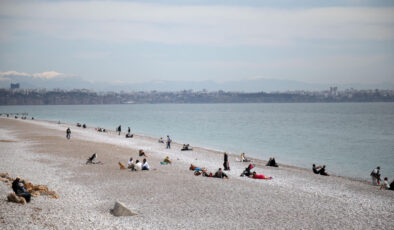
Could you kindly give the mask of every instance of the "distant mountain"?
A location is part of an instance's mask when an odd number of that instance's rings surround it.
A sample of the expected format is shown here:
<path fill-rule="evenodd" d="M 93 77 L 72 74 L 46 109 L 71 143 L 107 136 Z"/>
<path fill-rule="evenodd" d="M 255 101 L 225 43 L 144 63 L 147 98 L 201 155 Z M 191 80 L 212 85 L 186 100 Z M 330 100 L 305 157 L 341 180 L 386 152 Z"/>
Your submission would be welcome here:
<path fill-rule="evenodd" d="M 298 81 L 267 79 L 259 79 L 221 82 L 209 81 L 154 81 L 143 83 L 121 83 L 99 82 L 89 82 L 78 77 L 70 76 L 65 76 L 52 72 L 53 77 L 46 77 L 31 75 L 12 71 L 5 73 L 0 73 L 0 88 L 9 88 L 11 83 L 20 83 L 20 88 L 39 88 L 56 89 L 80 89 L 84 88 L 99 91 L 151 91 L 155 90 L 160 91 L 173 91 L 190 90 L 199 91 L 204 89 L 210 91 L 224 90 L 225 91 L 250 92 L 268 92 L 302 90 L 306 90 L 310 91 L 317 90 L 325 90 L 332 86 L 337 86 L 341 90 L 349 88 L 360 89 L 389 89 L 394 90 L 394 83 L 386 83 L 370 85 L 356 84 L 315 84 Z"/>

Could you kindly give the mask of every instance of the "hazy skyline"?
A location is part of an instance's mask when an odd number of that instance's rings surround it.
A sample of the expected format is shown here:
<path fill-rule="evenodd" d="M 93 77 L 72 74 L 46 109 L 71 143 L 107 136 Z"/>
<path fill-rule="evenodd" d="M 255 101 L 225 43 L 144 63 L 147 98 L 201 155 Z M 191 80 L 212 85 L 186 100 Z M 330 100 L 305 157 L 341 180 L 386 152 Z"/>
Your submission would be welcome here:
<path fill-rule="evenodd" d="M 263 78 L 268 79 L 298 81 L 314 84 L 369 84 L 394 83 L 394 2 L 358 0 L 338 1 L 251 1 L 153 1 L 0 1 L 0 81 L 6 79 L 9 74 L 28 78 L 51 79 L 59 77 L 78 77 L 90 82 L 135 83 L 154 81 L 209 81 L 224 82 Z"/>

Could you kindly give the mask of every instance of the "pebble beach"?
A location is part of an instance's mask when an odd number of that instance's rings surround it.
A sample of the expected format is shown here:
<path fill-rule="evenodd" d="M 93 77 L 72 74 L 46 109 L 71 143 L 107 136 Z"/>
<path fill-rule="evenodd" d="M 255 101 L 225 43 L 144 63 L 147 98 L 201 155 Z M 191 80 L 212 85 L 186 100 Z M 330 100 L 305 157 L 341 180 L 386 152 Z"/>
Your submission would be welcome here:
<path fill-rule="evenodd" d="M 214 173 L 223 163 L 223 152 L 206 149 L 194 146 L 192 151 L 180 151 L 183 143 L 176 143 L 175 139 L 170 150 L 153 138 L 136 134 L 133 138 L 126 138 L 113 132 L 101 133 L 90 127 L 84 129 L 71 124 L 59 124 L 48 121 L 0 118 L 0 172 L 7 172 L 13 177 L 19 176 L 35 184 L 45 184 L 59 195 L 60 199 L 52 199 L 46 196 L 33 197 L 31 202 L 25 205 L 8 202 L 6 196 L 13 191 L 6 183 L 0 183 L 0 221 L 1 229 L 394 229 L 394 192 L 373 187 L 371 182 L 333 175 L 326 177 L 314 174 L 309 170 L 279 163 L 280 168 L 266 167 L 264 159 L 252 159 L 256 172 L 273 177 L 273 180 L 257 180 L 239 176 L 249 163 L 238 161 L 239 153 L 230 153 L 229 158 L 231 170 L 226 172 L 230 179 L 221 179 L 196 176 L 189 169 L 190 164 L 205 168 Z M 137 155 L 140 148 L 146 152 L 151 171 L 120 170 L 118 161 L 126 165 L 129 158 L 143 160 Z M 109 212 L 117 200 L 121 202 L 138 216 L 115 217 Z M 102 164 L 85 165 L 86 159 L 96 152 Z M 167 155 L 173 162 L 169 165 L 159 164 Z M 70 141 L 66 139 L 66 130 L 69 126 L 72 132 Z"/>

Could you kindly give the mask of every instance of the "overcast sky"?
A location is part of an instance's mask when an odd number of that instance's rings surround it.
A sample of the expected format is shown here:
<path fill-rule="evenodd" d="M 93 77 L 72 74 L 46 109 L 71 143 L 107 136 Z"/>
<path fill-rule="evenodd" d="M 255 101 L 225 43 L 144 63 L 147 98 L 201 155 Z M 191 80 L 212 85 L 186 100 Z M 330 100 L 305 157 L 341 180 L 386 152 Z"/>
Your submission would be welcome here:
<path fill-rule="evenodd" d="M 343 84 L 350 83 L 374 84 L 385 82 L 394 83 L 394 1 L 376 0 L 344 0 L 340 1 L 314 0 L 260 0 L 231 0 L 119 1 L 0 1 L 0 76 L 5 76 L 7 72 L 46 79 L 61 76 L 78 76 L 89 81 L 129 82 L 129 83 L 166 80 L 175 81 L 193 81 L 214 80 L 219 82 L 261 78 L 294 80 L 315 83 Z"/>

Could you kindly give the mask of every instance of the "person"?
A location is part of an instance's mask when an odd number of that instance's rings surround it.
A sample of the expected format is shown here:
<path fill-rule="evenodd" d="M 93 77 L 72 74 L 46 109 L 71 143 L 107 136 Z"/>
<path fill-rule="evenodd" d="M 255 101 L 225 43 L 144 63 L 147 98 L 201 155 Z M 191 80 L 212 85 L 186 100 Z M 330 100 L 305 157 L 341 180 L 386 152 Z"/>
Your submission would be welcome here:
<path fill-rule="evenodd" d="M 136 160 L 136 162 L 135 166 L 134 171 L 138 171 L 142 170 L 142 163 L 138 160 Z"/>
<path fill-rule="evenodd" d="M 322 166 L 316 166 L 314 163 L 312 169 L 315 174 L 319 174 L 318 169 L 322 168 L 320 167 Z"/>
<path fill-rule="evenodd" d="M 128 134 L 130 134 L 131 130 L 129 126 L 128 129 Z"/>
<path fill-rule="evenodd" d="M 90 158 L 89 157 L 86 163 L 86 164 L 91 163 L 91 164 L 95 163 L 93 162 L 97 157 L 97 153 L 94 153 Z"/>
<path fill-rule="evenodd" d="M 69 141 L 71 135 L 71 131 L 69 127 L 68 127 L 66 131 L 66 137 Z"/>
<path fill-rule="evenodd" d="M 268 180 L 273 178 L 271 177 L 266 177 L 262 174 L 258 174 L 254 171 L 252 175 L 252 178 L 255 179 L 267 179 Z"/>
<path fill-rule="evenodd" d="M 124 136 L 127 138 L 133 138 L 133 134 L 128 133 Z"/>
<path fill-rule="evenodd" d="M 277 167 L 278 167 L 278 165 L 275 160 L 275 158 L 271 157 L 273 158 L 270 158 L 266 165 L 266 166 Z"/>
<path fill-rule="evenodd" d="M 228 178 L 228 177 L 222 170 L 222 168 L 219 168 L 217 172 L 215 173 L 213 177 L 218 178 L 224 179 L 223 178 L 229 179 Z"/>
<path fill-rule="evenodd" d="M 164 141 L 162 137 L 160 137 L 160 140 L 159 138 L 158 143 L 164 143 Z"/>
<path fill-rule="evenodd" d="M 28 192 L 26 190 L 23 184 L 20 182 L 20 178 L 19 177 L 15 177 L 17 178 L 12 182 L 12 188 L 16 195 L 22 197 L 27 201 L 25 202 L 30 202 L 31 198 L 31 194 Z"/>
<path fill-rule="evenodd" d="M 388 178 L 386 177 L 385 177 L 383 182 L 380 188 L 380 190 L 385 189 L 385 190 L 389 190 L 390 188 L 390 186 L 388 182 Z"/>
<path fill-rule="evenodd" d="M 145 150 L 140 149 L 139 152 L 139 156 L 141 157 L 142 156 L 147 157 L 147 156 L 144 151 Z"/>
<path fill-rule="evenodd" d="M 188 144 L 183 144 L 183 146 L 181 150 L 181 151 L 185 151 L 192 150 L 192 148 L 188 148 L 191 146 Z"/>
<path fill-rule="evenodd" d="M 223 164 L 225 172 L 226 171 L 230 170 L 230 168 L 228 159 L 228 155 L 225 151 L 224 153 L 224 163 Z"/>
<path fill-rule="evenodd" d="M 166 156 L 166 158 L 162 161 L 165 162 L 168 164 L 171 164 L 172 163 L 168 156 Z"/>
<path fill-rule="evenodd" d="M 329 176 L 329 174 L 325 171 L 325 167 L 327 166 L 323 165 L 320 170 L 316 171 L 318 172 L 318 174 L 325 176 Z"/>
<path fill-rule="evenodd" d="M 130 166 L 134 164 L 133 159 L 132 157 L 131 157 L 128 162 L 127 167 L 130 168 L 132 167 Z"/>
<path fill-rule="evenodd" d="M 240 176 L 242 177 L 245 176 L 249 177 L 251 174 L 250 170 L 253 169 L 254 165 L 253 167 L 253 164 L 249 164 L 247 168 L 245 168 L 245 169 Z"/>
<path fill-rule="evenodd" d="M 380 182 L 380 166 L 378 166 L 371 172 L 372 184 L 374 185 L 378 185 Z"/>
<path fill-rule="evenodd" d="M 169 136 L 168 134 L 167 136 L 167 144 L 166 148 L 169 149 L 171 148 L 171 143 L 172 141 L 170 137 Z"/>
<path fill-rule="evenodd" d="M 118 135 L 120 135 L 121 131 L 121 125 L 119 125 L 117 129 Z"/>
<path fill-rule="evenodd" d="M 86 128 L 87 127 L 86 124 L 82 124 L 84 125 L 81 127 Z"/>
<path fill-rule="evenodd" d="M 241 162 L 250 162 L 250 160 L 245 157 L 245 153 L 243 152 L 242 151 L 240 158 L 241 156 Z"/>
<path fill-rule="evenodd" d="M 147 161 L 145 157 L 143 160 L 142 166 L 142 170 L 150 170 L 149 163 L 148 165 Z"/>
<path fill-rule="evenodd" d="M 389 186 L 390 187 L 389 190 L 394 190 L 394 181 L 393 179 Z"/>

